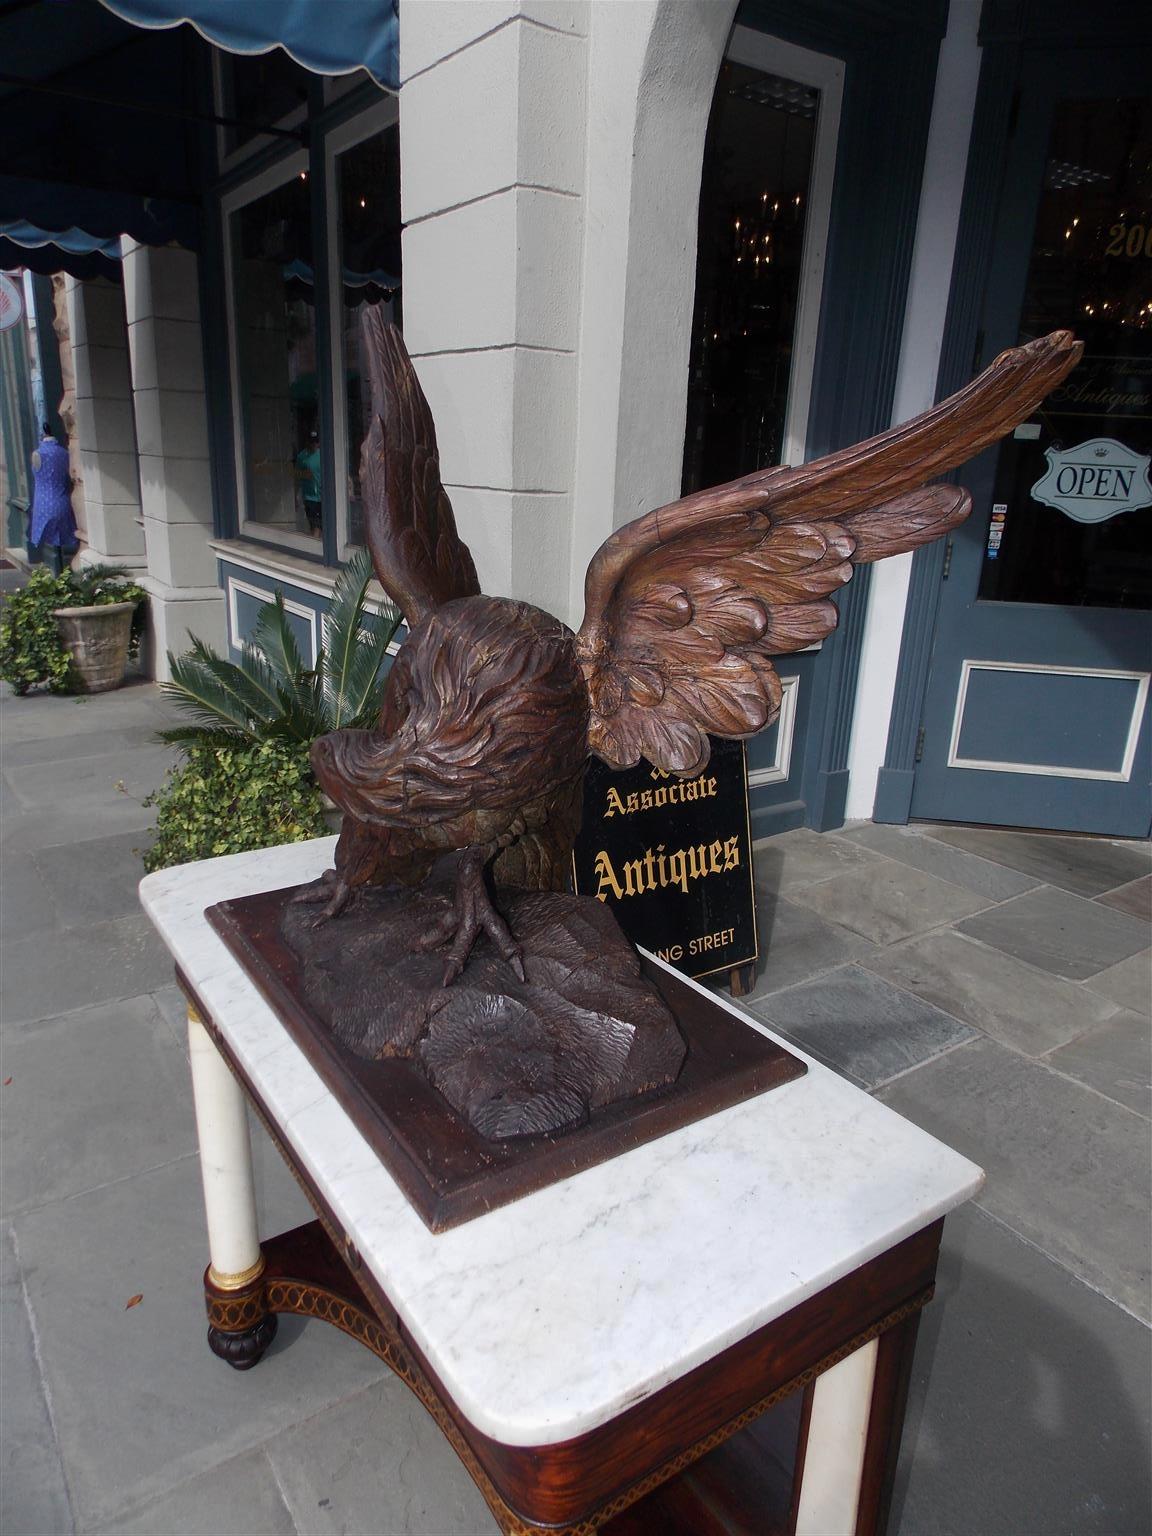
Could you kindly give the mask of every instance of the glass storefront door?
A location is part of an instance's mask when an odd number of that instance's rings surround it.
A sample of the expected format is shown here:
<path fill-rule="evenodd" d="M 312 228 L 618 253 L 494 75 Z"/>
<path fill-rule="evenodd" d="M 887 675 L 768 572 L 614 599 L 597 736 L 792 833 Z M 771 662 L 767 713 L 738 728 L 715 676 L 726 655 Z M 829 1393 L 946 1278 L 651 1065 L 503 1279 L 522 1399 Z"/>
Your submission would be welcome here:
<path fill-rule="evenodd" d="M 1003 346 L 1066 326 L 1086 345 L 1082 363 L 1015 433 L 965 471 L 975 510 L 954 537 L 942 598 L 912 808 L 913 816 L 1141 836 L 1149 830 L 1149 674 L 1152 658 L 1152 100 L 1146 95 L 1151 63 L 1147 49 L 1122 56 L 1079 54 L 1032 63 L 1025 75 L 999 215 L 985 311 L 984 364 Z"/>

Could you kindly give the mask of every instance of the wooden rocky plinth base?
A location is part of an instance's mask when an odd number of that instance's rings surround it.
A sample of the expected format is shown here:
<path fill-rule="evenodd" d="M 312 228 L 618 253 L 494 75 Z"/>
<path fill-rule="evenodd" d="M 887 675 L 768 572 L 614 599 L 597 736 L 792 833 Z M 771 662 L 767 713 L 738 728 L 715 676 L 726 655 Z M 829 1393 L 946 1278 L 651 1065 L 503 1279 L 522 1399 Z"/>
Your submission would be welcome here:
<path fill-rule="evenodd" d="M 295 888 L 228 900 L 208 909 L 207 916 L 428 1226 L 442 1231 L 806 1073 L 805 1063 L 728 1012 L 685 980 L 637 956 L 606 907 L 592 898 L 543 893 L 501 893 L 505 911 L 524 950 L 524 984 L 483 938 L 457 983 L 441 986 L 442 960 L 408 947 L 442 899 L 435 886 L 427 893 L 366 892 L 351 914 L 314 929 L 314 909 L 294 903 Z M 565 1122 L 532 1134 L 490 1136 L 493 1123 L 535 1124 L 545 1108 Z"/>
<path fill-rule="evenodd" d="M 314 907 L 288 904 L 282 914 L 282 937 L 297 960 L 304 1002 L 340 1043 L 360 1059 L 409 1058 L 472 1129 L 491 1141 L 569 1131 L 600 1109 L 675 1082 L 687 1049 L 671 1012 L 642 972 L 638 958 L 609 909 L 594 898 L 550 892 L 503 890 L 499 905 L 522 952 L 525 977 L 522 981 L 485 936 L 474 948 L 458 980 L 445 988 L 443 950 L 420 951 L 420 942 L 452 908 L 453 878 L 429 879 L 416 891 L 394 887 L 367 889 L 341 918 L 316 926 Z"/>

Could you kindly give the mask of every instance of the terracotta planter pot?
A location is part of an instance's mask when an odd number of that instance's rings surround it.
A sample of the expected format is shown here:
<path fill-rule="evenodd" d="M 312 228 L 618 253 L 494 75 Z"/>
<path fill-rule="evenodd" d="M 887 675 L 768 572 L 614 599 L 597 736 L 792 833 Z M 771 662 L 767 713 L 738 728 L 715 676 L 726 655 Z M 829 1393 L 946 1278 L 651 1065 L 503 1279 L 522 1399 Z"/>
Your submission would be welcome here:
<path fill-rule="evenodd" d="M 123 680 L 126 671 L 132 618 L 136 605 L 133 601 L 101 605 L 68 607 L 54 611 L 62 643 L 72 658 L 73 668 L 80 691 L 91 693 L 117 688 Z"/>

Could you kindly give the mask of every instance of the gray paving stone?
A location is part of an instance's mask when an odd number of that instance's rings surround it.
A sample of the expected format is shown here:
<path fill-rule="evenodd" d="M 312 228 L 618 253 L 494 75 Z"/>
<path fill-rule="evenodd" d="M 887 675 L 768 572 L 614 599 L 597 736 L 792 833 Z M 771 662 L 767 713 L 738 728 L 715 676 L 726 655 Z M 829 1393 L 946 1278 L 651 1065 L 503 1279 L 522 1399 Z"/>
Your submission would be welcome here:
<path fill-rule="evenodd" d="M 197 1145 L 186 1064 L 160 1012 L 147 996 L 92 1008 L 9 1031 L 3 1045 L 4 1076 L 13 1080 L 3 1091 L 4 1114 L 0 1130 L 3 1169 L 2 1198 L 6 1212 L 58 1200 L 195 1152 Z"/>
<path fill-rule="evenodd" d="M 151 842 L 150 834 L 138 831 L 129 831 L 69 846 L 46 848 L 33 855 L 34 863 L 47 884 L 65 927 L 90 922 L 94 912 L 107 919 L 141 912 L 137 886 L 145 874 L 141 853 Z"/>
<path fill-rule="evenodd" d="M 324 1323 L 285 1318 L 273 1347 L 255 1371 L 237 1374 L 211 1355 L 206 1345 L 201 1278 L 206 1256 L 198 1162 L 191 1157 L 78 1198 L 18 1216 L 15 1227 L 78 1525 L 97 1526 L 259 1446 L 278 1432 L 310 1418 L 381 1378 L 385 1368 L 362 1346 Z M 124 1304 L 138 1292 L 143 1302 L 127 1311 Z"/>
<path fill-rule="evenodd" d="M 755 1001 L 750 1007 L 758 1017 L 777 1027 L 831 1067 L 866 1088 L 872 1088 L 975 1036 L 974 1029 L 853 964 L 813 981 Z"/>
<path fill-rule="evenodd" d="M 1084 979 L 1118 963 L 1148 945 L 1148 927 L 1137 920 L 1061 890 L 1043 886 L 957 924 L 958 930 L 1045 971 L 1072 979 Z"/>
<path fill-rule="evenodd" d="M 48 944 L 40 934 L 14 940 L 4 946 L 2 979 L 0 983 L 0 1015 L 6 1025 L 47 1018 L 123 996 L 144 994 L 170 982 L 173 973 L 172 958 L 143 913 L 106 922 L 95 922 L 59 933 Z"/>
<path fill-rule="evenodd" d="M 241 1456 L 187 1481 L 163 1496 L 97 1527 L 89 1528 L 93 1536 L 296 1536 L 297 1528 L 285 1503 L 266 1455 L 261 1450 Z"/>
<path fill-rule="evenodd" d="M 933 838 L 924 836 L 918 829 L 866 823 L 839 835 L 855 843 L 994 901 L 1000 901 L 1034 887 L 1039 882 L 1026 875 Z"/>
<path fill-rule="evenodd" d="M 0 772 L 0 817 L 5 817 L 18 812 L 21 807 L 21 802 L 9 784 L 6 777 Z"/>
<path fill-rule="evenodd" d="M 144 834 L 154 825 L 156 811 L 127 795 L 118 795 L 115 800 L 96 809 L 63 805 L 52 809 L 35 811 L 26 810 L 15 816 L 8 817 L 0 828 L 0 844 L 4 861 L 15 852 L 34 852 L 48 847 L 67 846 L 127 831 L 137 831 Z"/>
<path fill-rule="evenodd" d="M 980 1211 L 969 1207 L 947 1217 L 935 1298 L 922 1315 L 890 1525 L 891 1536 L 1031 1536 L 1074 1532 L 1078 1536 L 1145 1536 L 1149 1528 L 1149 1438 L 1152 1428 L 1150 1337 L 1147 1329 Z"/>
<path fill-rule="evenodd" d="M 385 1536 L 484 1536 L 499 1529 L 484 1500 L 428 1412 L 400 1382 L 391 1377 L 302 1426 L 277 1437 L 266 1447 L 299 1529 L 311 1536 Z"/>
<path fill-rule="evenodd" d="M 0 1239 L 0 1389 L 0 1530 L 7 1536 L 67 1536 L 74 1528 L 61 1459 L 45 1397 L 17 1261 L 12 1247 L 10 1234 L 6 1229 Z"/>
<path fill-rule="evenodd" d="M 254 1190 L 259 1232 L 270 1235 L 286 1232 L 315 1219 L 314 1211 L 272 1142 L 254 1115 L 250 1113 L 250 1141 L 252 1152 Z"/>
<path fill-rule="evenodd" d="M 162 783 L 168 767 L 176 761 L 175 749 L 159 745 L 89 757 L 58 756 L 56 760 L 6 770 L 6 777 L 25 809 L 50 811 L 58 807 L 89 809 L 96 813 L 126 797 L 140 802 Z"/>
<path fill-rule="evenodd" d="M 69 755 L 75 760 L 96 756 L 119 754 L 128 756 L 139 750 L 157 747 L 156 732 L 166 723 L 146 709 L 140 708 L 141 723 L 118 728 L 83 731 L 72 736 L 68 744 Z M 61 741 L 57 735 L 10 742 L 5 738 L 0 746 L 0 760 L 6 769 L 53 762 L 61 756 Z M 9 718 L 5 714 L 5 728 Z"/>
<path fill-rule="evenodd" d="M 1081 1081 L 1147 1117 L 1152 1117 L 1152 1021 L 1146 1016 L 1122 1010 L 1105 1023 L 1097 1026 L 1072 1043 L 1053 1052 L 1047 1059 L 1054 1068 Z"/>
<path fill-rule="evenodd" d="M 989 1177 L 976 1202 L 1069 1270 L 1146 1321 L 1151 1320 L 1148 1161 L 1148 1124 L 1142 1117 L 989 1040 L 976 1040 L 923 1066 L 879 1092 L 884 1101 L 984 1167 Z"/>
<path fill-rule="evenodd" d="M 113 732 L 154 725 L 158 728 L 175 720 L 175 710 L 156 685 L 149 682 L 135 682 L 112 692 L 91 696 L 35 694 L 17 700 L 6 688 L 2 702 L 4 718 L 3 735 L 8 746 L 39 740 L 72 740 L 77 736 L 103 731 Z"/>
<path fill-rule="evenodd" d="M 174 982 L 168 986 L 159 988 L 150 995 L 185 1058 L 188 1056 L 188 1016 L 186 999 L 178 986 Z"/>
<path fill-rule="evenodd" d="M 888 861 L 796 891 L 793 900 L 813 909 L 824 918 L 856 932 L 877 944 L 888 944 L 979 911 L 988 904 L 987 900 L 924 872 Z"/>
<path fill-rule="evenodd" d="M 29 855 L 20 853 L 9 853 L 6 849 L 0 881 L 0 938 L 11 939 L 59 927 L 59 917 L 48 886 Z"/>
<path fill-rule="evenodd" d="M 861 936 L 824 920 L 815 913 L 758 887 L 755 892 L 760 955 L 756 985 L 751 996 L 756 997 L 787 987 L 855 959 L 861 959 L 873 953 L 875 947 Z"/>
<path fill-rule="evenodd" d="M 756 846 L 754 852 L 755 880 L 766 889 L 784 894 L 876 862 L 876 856 L 838 836 L 801 828 L 769 838 Z"/>
<path fill-rule="evenodd" d="M 1144 950 L 1088 978 L 1086 986 L 1112 1000 L 1123 1007 L 1147 1015 L 1152 1014 L 1152 950 Z"/>
<path fill-rule="evenodd" d="M 926 830 L 930 836 L 1079 895 L 1093 896 L 1148 874 L 1148 856 L 1143 847 L 1092 837 L 1075 837 L 1009 829 L 957 826 L 936 826 Z"/>
<path fill-rule="evenodd" d="M 1152 875 L 1146 875 L 1141 878 L 1103 894 L 1097 898 L 1101 903 L 1148 922 L 1152 918 Z"/>
<path fill-rule="evenodd" d="M 1080 985 L 1048 974 L 958 932 L 944 931 L 926 935 L 880 952 L 866 963 L 869 969 L 1024 1053 L 1039 1056 L 1077 1037 L 1087 1029 L 1112 1017 L 1114 1004 Z"/>

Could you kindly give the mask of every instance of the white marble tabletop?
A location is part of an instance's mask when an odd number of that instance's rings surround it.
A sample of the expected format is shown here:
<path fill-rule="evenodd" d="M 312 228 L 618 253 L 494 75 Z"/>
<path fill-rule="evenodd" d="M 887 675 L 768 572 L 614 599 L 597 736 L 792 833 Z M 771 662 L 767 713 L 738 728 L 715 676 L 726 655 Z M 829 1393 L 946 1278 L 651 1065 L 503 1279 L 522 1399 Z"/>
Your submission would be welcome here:
<path fill-rule="evenodd" d="M 142 880 L 142 904 L 273 1115 L 458 1406 L 479 1430 L 506 1444 L 548 1444 L 585 1432 L 684 1374 L 971 1197 L 984 1180 L 979 1168 L 810 1058 L 807 1075 L 442 1234 L 431 1233 L 202 914 L 215 901 L 301 883 L 331 865 L 334 838 L 170 868 Z M 762 1027 L 720 999 L 752 1028 Z"/>

